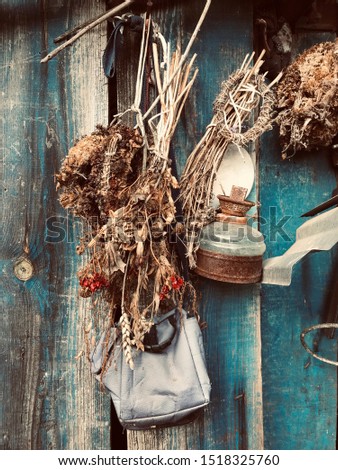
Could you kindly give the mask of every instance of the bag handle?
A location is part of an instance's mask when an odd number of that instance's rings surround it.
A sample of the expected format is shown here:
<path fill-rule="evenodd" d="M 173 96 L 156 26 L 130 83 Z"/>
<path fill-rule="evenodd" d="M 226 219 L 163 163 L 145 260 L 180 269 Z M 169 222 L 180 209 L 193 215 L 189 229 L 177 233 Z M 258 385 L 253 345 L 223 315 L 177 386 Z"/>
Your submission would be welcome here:
<path fill-rule="evenodd" d="M 145 337 L 144 348 L 145 346 L 145 351 L 155 353 L 160 353 L 164 351 L 172 342 L 177 332 L 176 311 L 175 312 L 175 313 L 171 315 L 168 319 L 173 328 L 172 335 L 171 333 L 170 337 L 160 343 L 156 344 L 147 344 L 146 342 L 146 336 L 152 333 L 148 333 Z M 156 329 L 157 325 L 155 324 L 152 328 Z"/>

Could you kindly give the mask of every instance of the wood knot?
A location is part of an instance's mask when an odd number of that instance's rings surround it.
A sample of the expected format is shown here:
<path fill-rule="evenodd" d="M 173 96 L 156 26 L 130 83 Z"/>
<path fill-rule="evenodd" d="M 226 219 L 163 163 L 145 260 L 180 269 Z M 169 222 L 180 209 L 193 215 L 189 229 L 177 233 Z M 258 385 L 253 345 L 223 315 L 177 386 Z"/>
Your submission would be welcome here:
<path fill-rule="evenodd" d="M 26 281 L 33 277 L 34 272 L 34 268 L 32 262 L 26 257 L 21 257 L 15 262 L 13 270 L 15 275 L 18 279 L 22 281 Z"/>

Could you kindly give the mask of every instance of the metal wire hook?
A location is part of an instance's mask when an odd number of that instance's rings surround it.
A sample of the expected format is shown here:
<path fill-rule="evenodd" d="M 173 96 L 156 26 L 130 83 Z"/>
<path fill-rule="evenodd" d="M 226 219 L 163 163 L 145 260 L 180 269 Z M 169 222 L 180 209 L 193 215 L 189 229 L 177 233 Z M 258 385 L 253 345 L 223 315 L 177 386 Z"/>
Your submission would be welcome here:
<path fill-rule="evenodd" d="M 308 346 L 305 341 L 305 337 L 308 333 L 321 329 L 328 329 L 332 328 L 336 329 L 338 328 L 338 324 L 336 323 L 323 323 L 325 324 L 320 324 L 314 325 L 303 330 L 301 334 L 300 335 L 300 340 L 303 346 L 307 352 L 317 359 L 325 363 L 327 363 L 335 366 L 338 367 L 338 362 L 327 359 L 320 356 L 313 352 Z"/>

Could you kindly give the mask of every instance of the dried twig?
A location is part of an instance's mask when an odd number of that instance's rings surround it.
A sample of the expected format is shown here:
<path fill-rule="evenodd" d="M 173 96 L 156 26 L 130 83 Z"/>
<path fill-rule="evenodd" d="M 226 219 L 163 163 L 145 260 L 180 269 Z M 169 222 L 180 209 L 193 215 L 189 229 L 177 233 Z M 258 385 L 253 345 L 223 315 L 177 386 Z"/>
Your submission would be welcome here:
<path fill-rule="evenodd" d="M 81 30 L 85 27 L 98 19 L 101 19 L 102 15 L 102 13 L 101 13 L 94 18 L 91 18 L 72 29 L 67 31 L 55 38 L 53 42 L 56 44 L 60 43 L 69 39 L 74 36 L 77 32 Z"/>
<path fill-rule="evenodd" d="M 166 85 L 163 91 L 165 92 L 167 88 L 171 85 L 171 83 L 179 72 L 184 63 L 187 59 L 193 44 L 203 23 L 205 19 L 212 2 L 212 0 L 206 0 L 206 3 L 201 15 L 197 23 L 193 33 L 187 46 L 185 50 L 175 71 Z M 142 118 L 146 119 L 158 103 L 160 99 L 159 95 L 154 101 L 147 111 Z"/>
<path fill-rule="evenodd" d="M 73 36 L 61 45 L 52 51 L 44 57 L 41 61 L 41 63 L 46 63 L 54 57 L 60 52 L 72 44 L 81 37 L 96 26 L 100 24 L 109 18 L 115 15 L 132 4 L 133 4 L 135 0 L 125 0 L 124 2 L 105 13 L 91 22 L 81 29 Z"/>

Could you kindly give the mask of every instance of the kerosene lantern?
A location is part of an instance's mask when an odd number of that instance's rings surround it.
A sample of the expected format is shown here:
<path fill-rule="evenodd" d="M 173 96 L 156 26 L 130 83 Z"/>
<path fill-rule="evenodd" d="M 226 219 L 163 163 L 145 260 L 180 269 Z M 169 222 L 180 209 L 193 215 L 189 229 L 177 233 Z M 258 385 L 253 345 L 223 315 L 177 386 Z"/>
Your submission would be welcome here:
<path fill-rule="evenodd" d="M 207 225 L 202 229 L 199 248 L 197 252 L 197 266 L 194 271 L 200 275 L 207 278 L 228 283 L 247 284 L 259 282 L 262 276 L 262 269 L 263 255 L 266 248 L 263 236 L 258 230 L 248 225 L 247 211 L 255 205 L 253 202 L 245 200 L 248 190 L 239 186 L 232 186 L 230 196 L 222 195 L 217 195 L 220 205 L 220 211 L 217 215 L 215 221 Z"/>

